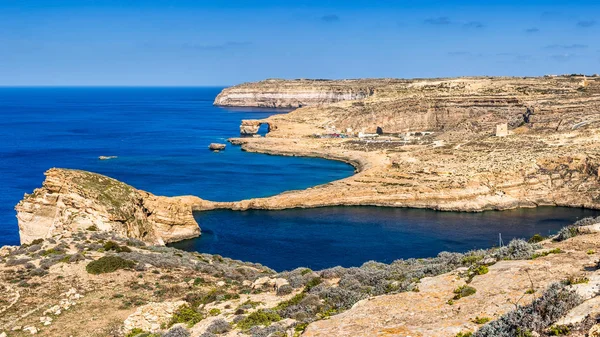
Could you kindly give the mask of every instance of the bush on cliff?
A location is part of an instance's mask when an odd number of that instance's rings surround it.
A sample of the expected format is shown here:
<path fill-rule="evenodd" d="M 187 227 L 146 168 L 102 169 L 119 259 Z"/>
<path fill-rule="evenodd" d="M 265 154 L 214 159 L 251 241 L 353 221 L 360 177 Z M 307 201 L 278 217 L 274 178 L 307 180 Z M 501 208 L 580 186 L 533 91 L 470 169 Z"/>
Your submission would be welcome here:
<path fill-rule="evenodd" d="M 281 317 L 275 312 L 266 310 L 259 310 L 252 313 L 242 320 L 237 323 L 237 327 L 242 330 L 246 331 L 250 329 L 255 326 L 261 325 L 262 326 L 268 326 L 275 322 L 281 321 Z"/>
<path fill-rule="evenodd" d="M 86 267 L 86 271 L 91 274 L 97 274 L 110 273 L 116 271 L 120 269 L 126 269 L 135 267 L 135 262 L 128 260 L 122 258 L 117 256 L 105 256 L 95 261 L 90 262 Z"/>
<path fill-rule="evenodd" d="M 183 323 L 190 327 L 194 326 L 197 323 L 204 319 L 204 316 L 200 313 L 191 308 L 188 304 L 184 304 L 177 309 L 174 313 L 168 325 L 169 327 L 179 323 Z"/>
<path fill-rule="evenodd" d="M 524 306 L 520 306 L 515 310 L 504 315 L 499 319 L 485 325 L 472 336 L 475 337 L 508 337 L 532 335 L 532 332 L 542 333 L 547 328 L 572 309 L 582 302 L 582 298 L 574 291 L 570 289 L 565 285 L 560 283 L 554 283 L 541 296 L 528 305 Z"/>

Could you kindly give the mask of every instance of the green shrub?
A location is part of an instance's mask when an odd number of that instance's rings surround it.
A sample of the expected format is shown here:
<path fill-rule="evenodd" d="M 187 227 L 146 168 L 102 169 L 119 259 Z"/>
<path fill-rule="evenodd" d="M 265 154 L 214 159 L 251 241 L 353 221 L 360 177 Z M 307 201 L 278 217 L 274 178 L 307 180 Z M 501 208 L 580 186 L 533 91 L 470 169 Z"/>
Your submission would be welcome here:
<path fill-rule="evenodd" d="M 130 333 L 127 334 L 126 337 L 134 337 L 146 332 L 144 330 L 137 328 L 135 328 L 131 330 Z"/>
<path fill-rule="evenodd" d="M 549 335 L 554 336 L 558 336 L 567 335 L 570 333 L 570 329 L 568 326 L 562 325 L 554 325 L 549 328 Z"/>
<path fill-rule="evenodd" d="M 92 225 L 90 226 L 85 230 L 90 231 L 98 231 L 98 227 L 96 225 Z"/>
<path fill-rule="evenodd" d="M 86 267 L 86 271 L 91 274 L 96 274 L 110 273 L 122 269 L 132 268 L 136 265 L 134 261 L 127 260 L 117 256 L 105 256 L 95 261 L 90 262 Z"/>
<path fill-rule="evenodd" d="M 584 276 L 579 277 L 572 275 L 570 275 L 564 282 L 564 284 L 569 286 L 571 285 L 582 284 L 586 284 L 589 282 L 589 278 L 588 278 Z"/>
<path fill-rule="evenodd" d="M 491 319 L 488 317 L 479 317 L 477 316 L 474 320 L 473 318 L 473 323 L 478 324 L 483 324 L 488 323 Z"/>
<path fill-rule="evenodd" d="M 189 327 L 193 326 L 197 323 L 204 319 L 204 316 L 200 313 L 194 310 L 188 305 L 184 304 L 177 309 L 174 313 L 168 325 L 168 327 L 181 323 L 185 324 Z"/>
<path fill-rule="evenodd" d="M 524 306 L 519 306 L 514 310 L 507 313 L 497 320 L 484 325 L 473 335 L 476 337 L 529 337 L 533 336 L 533 332 L 541 333 L 573 308 L 581 303 L 582 299 L 577 293 L 561 283 L 555 283 L 548 288 L 542 295 L 534 300 L 531 304 Z"/>
<path fill-rule="evenodd" d="M 213 316 L 217 316 L 221 314 L 221 313 L 220 309 L 216 308 L 214 308 L 209 311 L 209 315 Z"/>
<path fill-rule="evenodd" d="M 304 291 L 307 292 L 308 292 L 313 288 L 317 286 L 322 283 L 322 279 L 320 277 L 316 277 L 312 279 L 306 284 Z"/>
<path fill-rule="evenodd" d="M 472 337 L 473 333 L 471 332 L 459 332 L 459 333 L 454 336 L 456 337 Z"/>
<path fill-rule="evenodd" d="M 537 259 L 535 258 L 543 257 L 547 256 L 551 254 L 559 254 L 564 252 L 559 248 L 556 248 L 551 250 L 539 253 L 535 253 L 532 257 L 532 259 Z"/>
<path fill-rule="evenodd" d="M 255 326 L 268 326 L 272 323 L 280 321 L 281 317 L 275 312 L 262 310 L 259 310 L 252 313 L 242 320 L 237 323 L 237 327 L 244 331 L 246 331 Z"/>
<path fill-rule="evenodd" d="M 112 241 L 107 241 L 103 246 L 104 251 L 126 252 L 130 252 L 132 251 L 129 247 L 125 246 L 120 246 L 116 243 Z"/>
<path fill-rule="evenodd" d="M 489 268 L 487 266 L 483 265 L 480 265 L 473 270 L 476 275 L 483 275 L 488 273 L 489 272 Z"/>
<path fill-rule="evenodd" d="M 303 292 L 296 295 L 290 299 L 286 301 L 280 302 L 274 309 L 278 311 L 283 310 L 291 306 L 297 305 L 306 297 L 306 293 Z"/>
<path fill-rule="evenodd" d="M 547 238 L 539 234 L 535 234 L 526 242 L 531 243 L 538 243 L 545 240 Z"/>
<path fill-rule="evenodd" d="M 457 300 L 464 297 L 470 296 L 476 293 L 476 289 L 472 287 L 465 285 L 454 290 L 455 297 L 452 299 Z"/>

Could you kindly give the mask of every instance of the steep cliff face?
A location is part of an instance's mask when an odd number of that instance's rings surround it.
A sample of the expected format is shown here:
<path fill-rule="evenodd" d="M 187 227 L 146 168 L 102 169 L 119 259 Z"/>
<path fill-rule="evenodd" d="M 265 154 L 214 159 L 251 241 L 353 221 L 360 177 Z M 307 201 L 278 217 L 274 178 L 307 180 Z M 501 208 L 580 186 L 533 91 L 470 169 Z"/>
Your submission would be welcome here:
<path fill-rule="evenodd" d="M 333 103 L 343 101 L 364 99 L 374 94 L 375 89 L 384 82 L 378 82 L 372 83 L 367 80 L 330 81 L 324 80 L 267 80 L 256 83 L 248 83 L 224 89 L 216 98 L 214 104 L 220 106 L 266 107 L 271 108 L 299 108 L 299 107 Z"/>
<path fill-rule="evenodd" d="M 61 169 L 50 169 L 45 173 L 46 177 L 42 187 L 27 195 L 16 207 L 21 243 L 27 243 L 39 238 L 46 238 L 83 229 L 94 227 L 101 231 L 109 231 L 124 236 L 139 239 L 147 243 L 162 244 L 194 237 L 200 235 L 200 229 L 191 212 L 194 207 L 201 208 L 202 200 L 195 197 L 176 197 L 172 198 L 157 196 L 136 189 L 126 184 L 105 176 L 84 171 Z"/>

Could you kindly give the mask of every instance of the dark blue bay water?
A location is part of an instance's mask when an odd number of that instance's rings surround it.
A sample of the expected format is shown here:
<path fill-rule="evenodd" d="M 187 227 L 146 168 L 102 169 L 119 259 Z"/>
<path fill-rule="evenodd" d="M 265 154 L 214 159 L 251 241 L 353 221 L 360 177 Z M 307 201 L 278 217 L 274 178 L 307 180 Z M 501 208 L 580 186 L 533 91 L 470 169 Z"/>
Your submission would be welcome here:
<path fill-rule="evenodd" d="M 347 267 L 358 266 L 370 260 L 388 263 L 401 258 L 433 257 L 442 251 L 465 252 L 469 250 L 497 246 L 500 232 L 505 244 L 513 238 L 528 238 L 537 233 L 545 235 L 556 233 L 559 229 L 581 218 L 600 215 L 600 211 L 557 207 L 546 207 L 476 213 L 442 212 L 428 210 L 367 207 L 332 207 L 306 210 L 300 209 L 277 211 L 256 211 L 238 212 L 222 210 L 198 213 L 195 217 L 204 231 L 200 238 L 174 243 L 175 247 L 190 251 L 199 251 L 221 255 L 241 260 L 261 263 L 279 271 L 304 266 L 316 270 L 339 265 Z"/>
<path fill-rule="evenodd" d="M 52 167 L 76 168 L 102 173 L 153 193 L 167 196 L 191 194 L 211 200 L 226 201 L 273 195 L 291 189 L 301 189 L 349 176 L 353 173 L 353 168 L 347 164 L 322 159 L 272 156 L 242 152 L 238 147 L 229 146 L 224 152 L 212 153 L 207 148 L 210 142 L 223 142 L 230 137 L 238 136 L 240 120 L 262 118 L 279 112 L 272 110 L 240 109 L 224 109 L 215 107 L 211 104 L 222 88 L 0 88 L 0 245 L 18 244 L 18 229 L 14 208 L 25 192 L 30 193 L 42 184 L 44 171 Z M 117 155 L 119 159 L 103 161 L 97 159 L 102 155 Z"/>

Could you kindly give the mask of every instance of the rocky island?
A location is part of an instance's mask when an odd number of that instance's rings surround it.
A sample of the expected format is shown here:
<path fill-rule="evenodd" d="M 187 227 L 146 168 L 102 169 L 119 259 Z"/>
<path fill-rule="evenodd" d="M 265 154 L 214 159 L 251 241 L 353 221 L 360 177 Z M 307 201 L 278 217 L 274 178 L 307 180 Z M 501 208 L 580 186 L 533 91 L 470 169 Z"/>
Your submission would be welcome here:
<path fill-rule="evenodd" d="M 187 253 L 162 245 L 201 234 L 191 212 L 221 208 L 237 210 L 356 205 L 428 208 L 449 211 L 478 211 L 554 205 L 600 209 L 600 78 L 577 75 L 535 78 L 460 78 L 446 79 L 321 81 L 317 80 L 269 80 L 225 89 L 215 100 L 215 105 L 299 108 L 289 113 L 241 123 L 240 136 L 229 141 L 247 151 L 281 155 L 322 157 L 351 163 L 358 171 L 354 176 L 305 190 L 235 202 L 213 202 L 190 196 L 168 198 L 155 196 L 105 176 L 77 170 L 50 169 L 44 184 L 16 205 L 22 245 L 0 249 L 0 336 L 19 336 L 196 336 L 380 336 L 477 337 L 542 336 L 600 336 L 599 270 L 597 253 L 600 242 L 600 218 L 583 219 L 550 238 L 535 236 L 528 241 L 514 240 L 505 246 L 462 253 L 443 253 L 428 259 L 398 260 L 390 264 L 368 262 L 359 268 L 333 268 L 317 271 L 304 268 L 278 273 L 263 266 L 207 254 Z M 263 123 L 268 125 L 267 137 L 251 137 Z"/>

